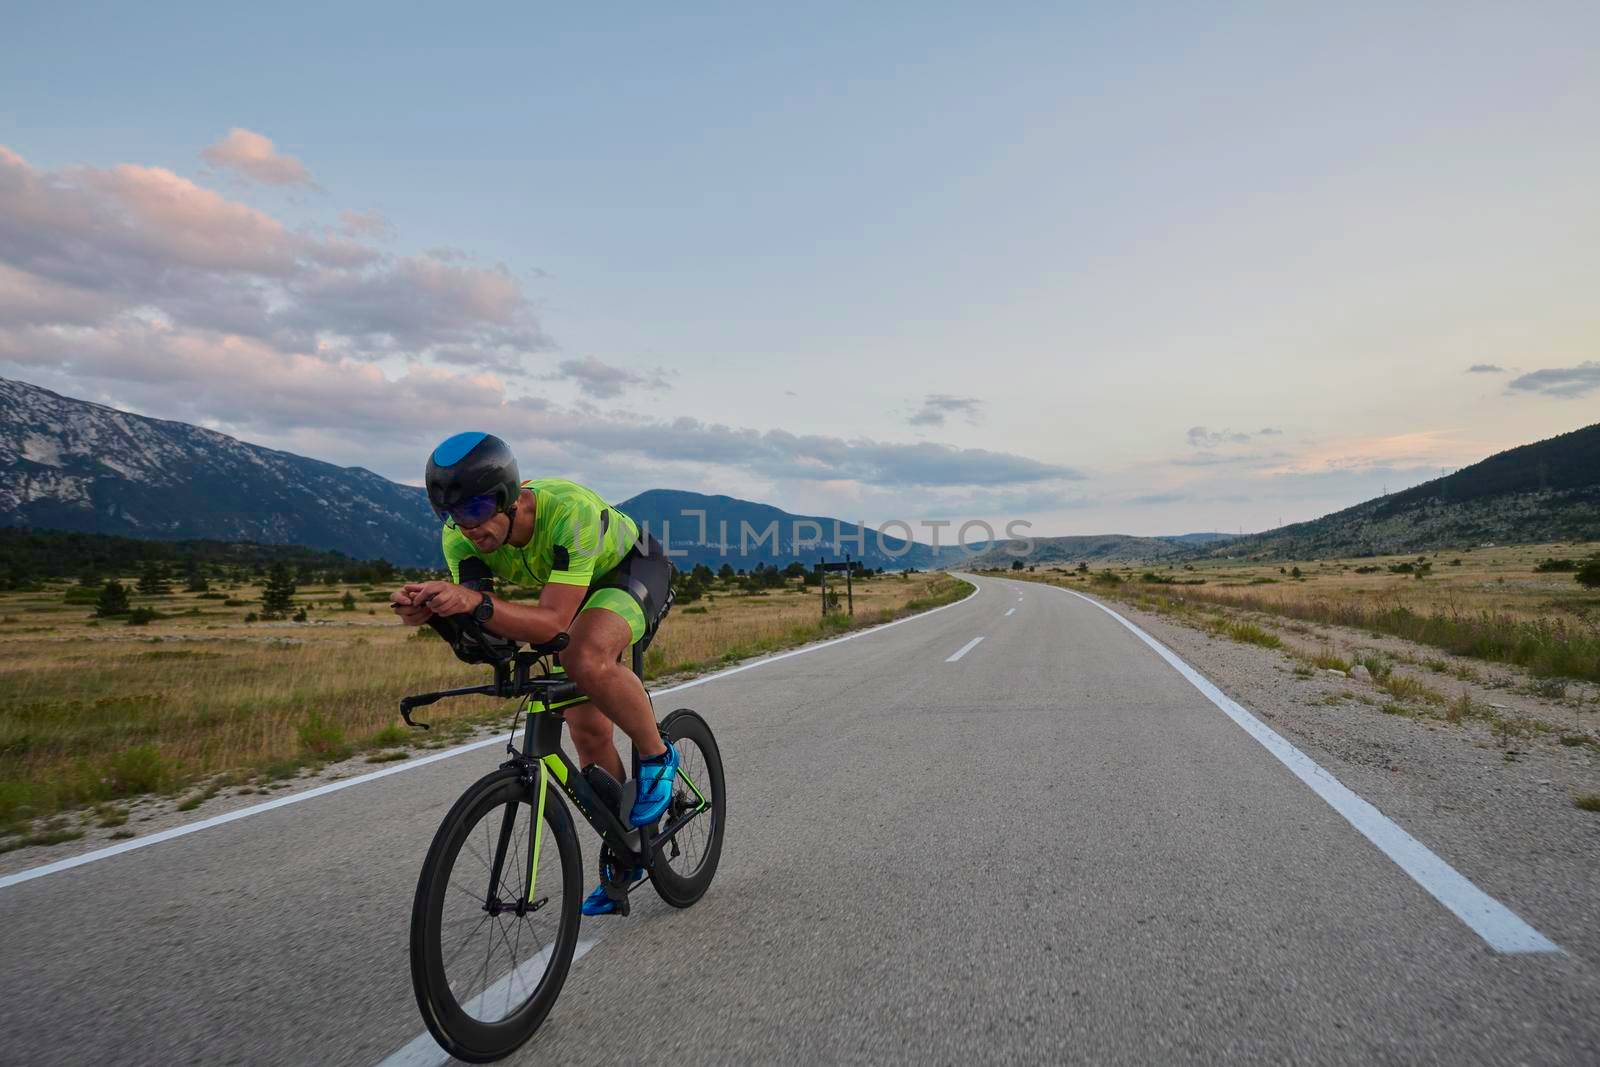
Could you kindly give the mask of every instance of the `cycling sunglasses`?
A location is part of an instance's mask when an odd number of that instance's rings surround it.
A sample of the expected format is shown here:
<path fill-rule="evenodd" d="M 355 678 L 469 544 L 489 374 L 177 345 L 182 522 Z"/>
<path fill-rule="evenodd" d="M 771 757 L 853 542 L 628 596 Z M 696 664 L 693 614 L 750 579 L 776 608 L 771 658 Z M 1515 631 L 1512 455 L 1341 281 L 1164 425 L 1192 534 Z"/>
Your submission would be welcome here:
<path fill-rule="evenodd" d="M 498 510 L 498 494 L 490 493 L 473 497 L 447 508 L 435 508 L 436 513 L 446 522 L 459 528 L 466 529 L 478 526 L 489 520 Z"/>

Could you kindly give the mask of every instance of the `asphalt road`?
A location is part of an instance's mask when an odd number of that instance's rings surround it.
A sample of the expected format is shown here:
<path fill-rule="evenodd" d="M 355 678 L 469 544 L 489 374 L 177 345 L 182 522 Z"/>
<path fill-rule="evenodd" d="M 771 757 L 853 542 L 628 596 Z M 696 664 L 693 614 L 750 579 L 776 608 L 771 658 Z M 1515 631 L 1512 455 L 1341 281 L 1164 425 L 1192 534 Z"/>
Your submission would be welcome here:
<path fill-rule="evenodd" d="M 632 917 L 584 920 L 584 936 L 602 939 L 576 966 L 545 1028 L 512 1062 L 995 1062 L 1600 1063 L 1600 979 L 1579 953 L 1498 953 L 1117 620 L 1065 591 L 984 578 L 977 596 L 927 617 L 737 673 L 662 699 L 657 710 L 693 705 L 714 725 L 729 772 L 729 823 L 721 870 L 707 897 L 686 912 L 665 908 L 646 888 Z M 0 987 L 4 1063 L 328 1063 L 433 1062 L 409 988 L 406 934 L 417 869 L 436 826 L 456 794 L 502 758 L 491 747 L 0 890 Z M 1539 932 L 1559 945 L 1581 933 L 1539 919 Z"/>

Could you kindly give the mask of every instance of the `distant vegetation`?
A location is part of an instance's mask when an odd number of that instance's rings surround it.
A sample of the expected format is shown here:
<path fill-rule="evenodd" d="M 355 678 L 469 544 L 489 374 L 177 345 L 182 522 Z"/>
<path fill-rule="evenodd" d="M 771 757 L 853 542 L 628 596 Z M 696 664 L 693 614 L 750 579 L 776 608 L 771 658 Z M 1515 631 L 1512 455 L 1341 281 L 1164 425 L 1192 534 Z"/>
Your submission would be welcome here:
<path fill-rule="evenodd" d="M 284 565 L 302 582 L 318 579 L 351 583 L 380 583 L 434 572 L 414 568 L 402 570 L 385 560 L 356 560 L 340 553 L 297 546 L 207 540 L 155 541 L 118 536 L 20 528 L 0 528 L 0 589 L 18 590 L 43 580 L 69 578 L 92 584 L 109 577 L 137 576 L 141 594 L 170 592 L 169 579 L 182 574 L 187 592 L 204 592 L 208 578 L 228 577 L 236 581 L 261 578 L 275 563 Z"/>

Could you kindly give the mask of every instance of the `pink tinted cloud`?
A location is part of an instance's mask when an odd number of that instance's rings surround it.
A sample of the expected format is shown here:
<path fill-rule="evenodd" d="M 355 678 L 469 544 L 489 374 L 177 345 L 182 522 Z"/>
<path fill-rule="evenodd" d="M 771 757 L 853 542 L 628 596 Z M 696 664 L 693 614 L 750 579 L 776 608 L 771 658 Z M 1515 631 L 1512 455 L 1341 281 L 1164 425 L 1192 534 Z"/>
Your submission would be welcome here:
<path fill-rule="evenodd" d="M 212 165 L 231 170 L 257 182 L 279 186 L 300 185 L 316 188 L 308 170 L 296 157 L 279 154 L 273 141 L 261 134 L 242 128 L 234 127 L 225 137 L 202 150 L 201 157 Z"/>
<path fill-rule="evenodd" d="M 281 351 L 313 352 L 321 358 L 431 358 L 434 350 L 449 346 L 449 363 L 485 367 L 514 369 L 526 354 L 546 345 L 521 286 L 504 268 L 383 254 L 360 237 L 388 224 L 376 213 L 345 215 L 342 226 L 317 233 L 292 231 L 274 217 L 162 168 L 125 164 L 105 168 L 69 167 L 54 171 L 34 167 L 13 151 L 0 147 L 0 271 L 0 306 L 13 313 L 11 323 L 74 326 L 103 321 L 117 312 L 157 313 L 177 325 L 268 339 Z"/>

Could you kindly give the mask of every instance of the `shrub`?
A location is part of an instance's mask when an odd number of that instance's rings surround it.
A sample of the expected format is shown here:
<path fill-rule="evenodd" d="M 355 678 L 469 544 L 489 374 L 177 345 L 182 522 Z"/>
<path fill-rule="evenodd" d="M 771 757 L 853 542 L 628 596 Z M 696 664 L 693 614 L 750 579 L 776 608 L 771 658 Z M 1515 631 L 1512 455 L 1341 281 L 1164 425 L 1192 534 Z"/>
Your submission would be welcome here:
<path fill-rule="evenodd" d="M 1600 588 L 1600 555 L 1585 562 L 1577 571 L 1575 575 L 1575 581 L 1587 588 Z"/>
<path fill-rule="evenodd" d="M 129 611 L 129 602 L 127 590 L 121 583 L 113 579 L 102 588 L 97 602 L 96 615 L 103 618 L 123 615 Z"/>
<path fill-rule="evenodd" d="M 140 593 L 146 595 L 168 595 L 171 591 L 170 585 L 167 581 L 164 570 L 158 562 L 150 561 L 145 564 L 140 576 L 137 587 Z"/>
<path fill-rule="evenodd" d="M 302 748 L 308 753 L 319 757 L 332 759 L 341 758 L 348 753 L 343 730 L 337 723 L 325 719 L 320 712 L 313 710 L 297 728 L 297 735 Z"/>
<path fill-rule="evenodd" d="M 156 611 L 147 607 L 138 607 L 129 611 L 126 617 L 126 625 L 135 626 L 142 626 L 161 617 Z"/>
<path fill-rule="evenodd" d="M 388 748 L 404 746 L 410 743 L 412 739 L 412 732 L 401 726 L 394 724 L 390 724 L 377 731 L 366 739 L 367 744 L 376 747 Z"/>
<path fill-rule="evenodd" d="M 122 796 L 161 791 L 174 782 L 177 770 L 151 744 L 130 747 L 112 758 L 105 781 L 112 795 Z"/>

